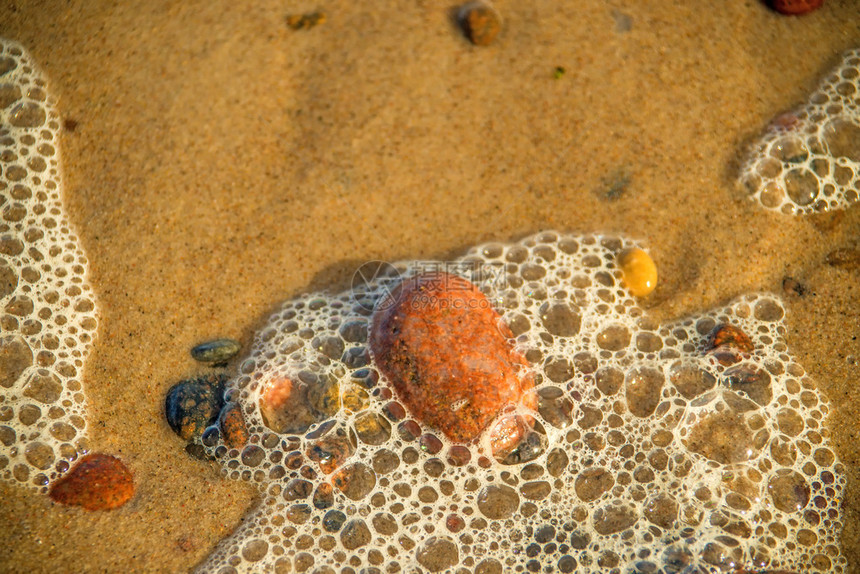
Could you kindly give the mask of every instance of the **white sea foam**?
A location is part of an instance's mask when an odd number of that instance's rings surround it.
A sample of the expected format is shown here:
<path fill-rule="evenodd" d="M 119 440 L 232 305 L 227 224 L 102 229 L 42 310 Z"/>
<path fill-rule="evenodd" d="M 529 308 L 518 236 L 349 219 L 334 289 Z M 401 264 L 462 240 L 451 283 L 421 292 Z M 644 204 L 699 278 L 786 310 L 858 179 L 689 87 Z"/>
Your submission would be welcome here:
<path fill-rule="evenodd" d="M 761 137 L 753 143 L 746 162 L 741 171 L 740 181 L 752 198 L 767 208 L 785 213 L 812 213 L 846 208 L 856 202 L 860 193 L 860 48 L 845 53 L 839 65 L 825 76 L 818 88 L 803 105 L 774 119 Z"/>
<path fill-rule="evenodd" d="M 8 40 L 0 40 L 0 241 L 0 477 L 46 491 L 49 483 L 66 471 L 79 454 L 86 451 L 86 401 L 80 377 L 97 326 L 94 296 L 86 279 L 87 261 L 63 207 L 59 141 L 60 121 L 44 77 L 22 47 Z"/>
<path fill-rule="evenodd" d="M 453 263 L 402 262 L 354 290 L 338 294 L 312 293 L 286 302 L 261 331 L 226 394 L 242 406 L 251 436 L 242 450 L 225 446 L 214 426 L 204 435 L 210 452 L 224 464 L 224 475 L 258 483 L 265 496 L 259 508 L 201 566 L 199 572 L 311 571 L 318 572 L 472 571 L 477 572 L 715 572 L 742 567 L 841 572 L 846 567 L 837 545 L 841 528 L 839 500 L 845 482 L 824 425 L 829 406 L 785 347 L 782 303 L 771 295 L 748 295 L 727 306 L 667 325 L 655 325 L 623 285 L 616 254 L 635 245 L 625 238 L 545 233 L 515 243 L 480 245 Z M 479 286 L 513 330 L 516 344 L 533 366 L 540 403 L 533 438 L 508 460 L 494 461 L 485 445 L 453 445 L 409 416 L 374 365 L 365 343 L 372 309 L 404 276 L 440 268 L 466 277 Z M 724 324 L 739 328 L 751 338 L 752 352 L 709 352 L 714 331 Z M 298 415 L 287 421 L 276 418 L 279 408 Z M 288 395 L 269 392 L 289 379 Z"/>

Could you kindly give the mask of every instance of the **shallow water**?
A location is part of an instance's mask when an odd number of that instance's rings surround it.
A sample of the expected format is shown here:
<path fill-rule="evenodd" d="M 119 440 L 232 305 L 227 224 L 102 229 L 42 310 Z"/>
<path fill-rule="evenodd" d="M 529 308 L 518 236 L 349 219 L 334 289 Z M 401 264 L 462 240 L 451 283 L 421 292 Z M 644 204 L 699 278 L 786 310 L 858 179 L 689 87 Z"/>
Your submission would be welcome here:
<path fill-rule="evenodd" d="M 118 6 L 101 2 L 0 7 L 0 34 L 24 44 L 48 76 L 63 116 L 78 123 L 62 139 L 67 205 L 80 231 L 101 313 L 99 332 L 86 372 L 93 448 L 122 456 L 135 472 L 139 494 L 123 510 L 98 515 L 56 506 L 35 494 L 0 485 L 0 564 L 13 571 L 101 570 L 184 571 L 201 561 L 238 523 L 254 499 L 254 490 L 220 478 L 217 469 L 189 458 L 162 418 L 162 397 L 175 380 L 203 371 L 187 354 L 193 344 L 215 336 L 234 336 L 246 344 L 278 302 L 305 290 L 344 287 L 359 261 L 446 257 L 482 240 L 510 240 L 544 228 L 625 233 L 647 244 L 661 271 L 661 283 L 647 305 L 662 320 L 719 305 L 744 292 L 781 291 L 784 276 L 793 276 L 807 288 L 804 296 L 786 296 L 789 348 L 833 402 L 833 440 L 848 471 L 843 542 L 852 572 L 859 569 L 856 425 L 860 395 L 855 387 L 860 317 L 857 273 L 825 265 L 826 253 L 857 240 L 859 209 L 801 219 L 767 213 L 744 199 L 733 183 L 744 146 L 774 115 L 802 101 L 842 51 L 860 43 L 856 5 L 845 0 L 804 18 L 782 18 L 752 1 L 709 10 L 657 1 L 630 2 L 589 0 L 563 7 L 552 2 L 498 3 L 507 23 L 496 45 L 482 50 L 469 46 L 451 25 L 446 7 L 426 2 L 377 2 L 372 9 L 336 1 L 324 5 L 265 3 L 241 10 L 232 4 Z M 286 15 L 324 9 L 328 20 L 313 30 L 290 31 Z M 618 13 L 630 16 L 631 30 L 618 31 Z M 608 189 L 623 190 L 617 199 L 606 199 Z"/>

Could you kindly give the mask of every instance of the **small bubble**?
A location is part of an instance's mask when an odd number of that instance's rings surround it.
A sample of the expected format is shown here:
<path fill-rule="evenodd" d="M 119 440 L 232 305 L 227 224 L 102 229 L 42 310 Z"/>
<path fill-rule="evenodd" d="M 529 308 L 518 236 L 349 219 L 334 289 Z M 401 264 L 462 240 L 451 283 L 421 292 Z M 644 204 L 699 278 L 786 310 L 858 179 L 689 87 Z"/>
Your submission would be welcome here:
<path fill-rule="evenodd" d="M 597 345 L 602 349 L 613 351 L 618 351 L 627 347 L 629 344 L 631 336 L 629 330 L 623 325 L 610 325 L 597 334 L 596 341 Z"/>
<path fill-rule="evenodd" d="M 543 326 L 552 335 L 563 337 L 569 337 L 574 336 L 579 333 L 581 322 L 581 318 L 579 314 L 572 309 L 569 305 L 562 303 L 544 303 L 540 309 L 540 315 Z"/>
<path fill-rule="evenodd" d="M 633 526 L 636 522 L 638 518 L 635 508 L 631 505 L 614 501 L 596 510 L 594 514 L 594 529 L 600 534 L 604 536 L 623 531 Z"/>
<path fill-rule="evenodd" d="M 483 488 L 479 494 L 477 500 L 477 504 L 479 509 L 483 515 L 490 519 L 498 520 L 510 517 L 516 510 L 519 506 L 519 497 L 514 489 L 505 485 L 488 485 Z"/>
<path fill-rule="evenodd" d="M 254 539 L 247 542 L 242 549 L 242 557 L 251 562 L 257 562 L 263 559 L 267 554 L 269 546 L 266 541 L 259 539 Z"/>
<path fill-rule="evenodd" d="M 10 112 L 8 120 L 11 125 L 15 127 L 34 128 L 44 125 L 46 118 L 46 113 L 44 108 L 39 104 L 32 102 L 21 102 L 13 107 Z"/>
<path fill-rule="evenodd" d="M 791 513 L 801 510 L 808 504 L 810 497 L 810 491 L 805 479 L 797 472 L 785 469 L 777 471 L 775 477 L 770 480 L 768 484 L 768 492 L 772 500 L 775 507 L 784 512 Z"/>
<path fill-rule="evenodd" d="M 354 519 L 345 524 L 341 532 L 340 539 L 344 547 L 349 550 L 354 550 L 370 543 L 372 537 L 369 529 L 364 521 L 360 519 Z"/>
<path fill-rule="evenodd" d="M 785 189 L 790 199 L 800 206 L 806 206 L 811 204 L 819 194 L 819 180 L 813 173 L 806 169 L 793 169 L 786 174 L 785 179 Z"/>
<path fill-rule="evenodd" d="M 642 418 L 652 415 L 660 401 L 664 380 L 663 372 L 650 367 L 637 367 L 627 373 L 625 380 L 627 405 L 631 413 Z"/>
<path fill-rule="evenodd" d="M 578 497 L 585 502 L 592 502 L 598 499 L 614 485 L 615 481 L 611 474 L 605 468 L 590 468 L 580 472 L 577 477 L 574 483 L 574 489 Z"/>

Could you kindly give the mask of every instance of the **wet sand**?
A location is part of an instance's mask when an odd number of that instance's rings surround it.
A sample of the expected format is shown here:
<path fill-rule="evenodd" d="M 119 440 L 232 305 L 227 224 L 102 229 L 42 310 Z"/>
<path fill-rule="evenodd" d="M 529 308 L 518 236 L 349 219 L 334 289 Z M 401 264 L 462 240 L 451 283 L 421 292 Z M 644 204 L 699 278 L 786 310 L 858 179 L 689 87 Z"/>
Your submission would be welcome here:
<path fill-rule="evenodd" d="M 156 1 L 132 4 L 81 0 L 67 3 L 39 2 L 0 5 L 0 35 L 23 43 L 46 73 L 63 117 L 78 124 L 62 138 L 66 202 L 85 248 L 101 315 L 98 336 L 84 375 L 93 448 L 121 456 L 135 472 L 137 495 L 126 507 L 110 513 L 86 513 L 8 485 L 0 484 L 0 570 L 14 572 L 187 572 L 240 522 L 256 496 L 254 487 L 220 479 L 218 468 L 189 458 L 162 418 L 163 394 L 177 380 L 206 370 L 191 361 L 189 347 L 210 337 L 231 336 L 246 344 L 278 302 L 309 289 L 346 287 L 357 264 L 369 259 L 444 258 L 480 241 L 515 239 L 542 229 L 624 233 L 647 244 L 661 271 L 661 284 L 648 303 L 656 317 L 668 319 L 721 304 L 744 292 L 781 292 L 785 275 L 807 287 L 804 296 L 786 295 L 789 348 L 831 400 L 833 440 L 848 474 L 842 539 L 851 572 L 860 572 L 860 389 L 860 274 L 824 264 L 828 251 L 860 242 L 860 208 L 807 218 L 771 214 L 744 199 L 734 182 L 745 144 L 776 114 L 802 101 L 844 50 L 860 45 L 860 18 L 855 0 L 829 0 L 820 12 L 800 18 L 781 17 L 754 0 L 715 3 L 608 0 L 497 2 L 506 24 L 495 46 L 475 49 L 450 22 L 450 4 L 418 1 L 337 2 L 177 3 Z M 323 9 L 327 22 L 311 30 L 290 31 L 286 16 Z M 619 198 L 605 197 L 614 182 L 630 179 Z"/>

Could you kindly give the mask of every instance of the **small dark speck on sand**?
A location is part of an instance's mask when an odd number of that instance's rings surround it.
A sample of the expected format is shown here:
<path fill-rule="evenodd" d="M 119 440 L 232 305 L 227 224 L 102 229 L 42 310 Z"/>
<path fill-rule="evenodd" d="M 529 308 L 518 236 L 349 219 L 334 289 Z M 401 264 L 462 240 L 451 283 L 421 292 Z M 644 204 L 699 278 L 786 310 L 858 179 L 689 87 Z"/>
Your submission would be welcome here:
<path fill-rule="evenodd" d="M 633 20 L 631 16 L 618 10 L 612 10 L 612 16 L 615 22 L 615 31 L 619 33 L 625 33 L 631 31 L 633 24 Z"/>
<path fill-rule="evenodd" d="M 601 186 L 595 190 L 595 194 L 601 199 L 607 201 L 614 201 L 622 197 L 627 191 L 632 179 L 629 169 L 625 167 L 621 167 L 614 170 L 603 178 Z"/>
<path fill-rule="evenodd" d="M 326 13 L 319 11 L 316 12 L 299 15 L 291 15 L 286 18 L 287 24 L 292 30 L 308 30 L 326 22 Z"/>
<path fill-rule="evenodd" d="M 796 279 L 792 277 L 787 276 L 783 278 L 782 285 L 783 290 L 787 295 L 791 295 L 802 296 L 806 293 L 807 289 L 805 286 Z"/>

